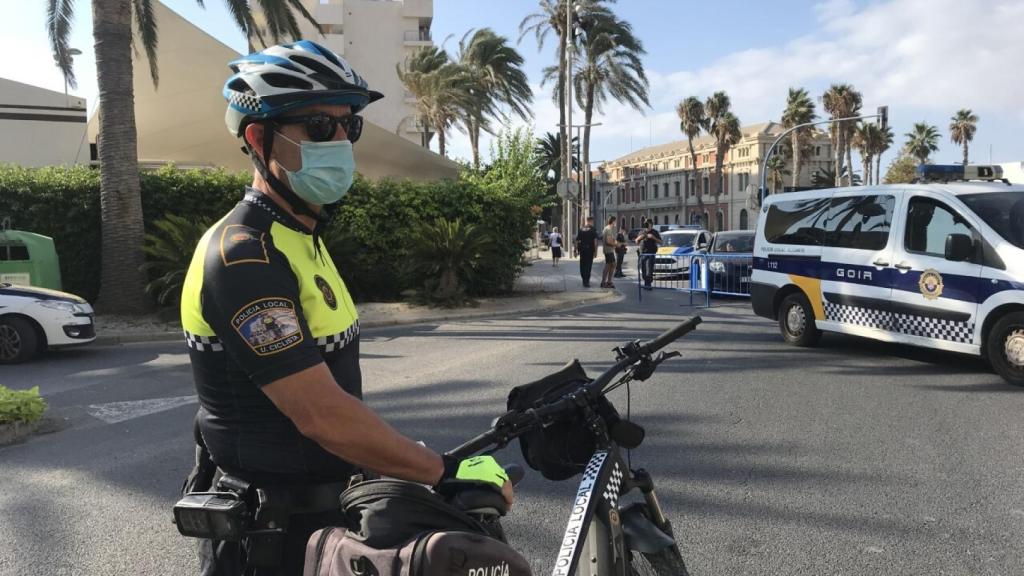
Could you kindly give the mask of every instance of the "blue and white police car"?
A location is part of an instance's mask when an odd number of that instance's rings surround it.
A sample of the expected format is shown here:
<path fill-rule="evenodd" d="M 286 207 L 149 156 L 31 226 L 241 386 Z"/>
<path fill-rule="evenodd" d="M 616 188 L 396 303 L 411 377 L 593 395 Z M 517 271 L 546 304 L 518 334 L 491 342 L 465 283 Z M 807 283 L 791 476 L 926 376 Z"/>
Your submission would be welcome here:
<path fill-rule="evenodd" d="M 661 232 L 662 243 L 659 247 L 655 256 L 654 275 L 661 278 L 676 277 L 688 278 L 690 273 L 691 255 L 707 248 L 710 242 L 711 234 L 697 225 L 687 225 Z"/>
<path fill-rule="evenodd" d="M 27 361 L 46 349 L 85 344 L 95 340 L 93 309 L 86 300 L 68 293 L 36 287 L 0 283 L 0 364 L 11 364 Z"/>
<path fill-rule="evenodd" d="M 803 347 L 815 344 L 823 330 L 986 357 L 996 372 L 1012 384 L 1024 385 L 1024 186 L 1002 181 L 999 166 L 922 166 L 918 168 L 918 183 L 819 190 L 768 196 L 760 212 L 755 242 L 751 292 L 754 313 L 778 321 L 784 340 Z"/>

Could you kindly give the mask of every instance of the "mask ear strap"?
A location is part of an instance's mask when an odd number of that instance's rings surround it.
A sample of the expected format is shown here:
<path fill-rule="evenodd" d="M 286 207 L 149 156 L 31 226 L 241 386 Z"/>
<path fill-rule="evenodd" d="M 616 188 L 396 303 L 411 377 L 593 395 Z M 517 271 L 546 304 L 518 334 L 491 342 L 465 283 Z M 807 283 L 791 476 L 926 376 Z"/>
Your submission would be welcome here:
<path fill-rule="evenodd" d="M 289 204 L 295 213 L 313 218 L 319 222 L 322 217 L 309 208 L 308 204 L 297 195 L 283 182 L 275 176 L 269 169 L 269 159 L 273 150 L 274 132 L 269 124 L 264 122 L 263 141 L 263 155 L 262 159 L 253 147 L 249 148 L 251 158 L 261 176 L 267 181 L 271 188 Z"/>

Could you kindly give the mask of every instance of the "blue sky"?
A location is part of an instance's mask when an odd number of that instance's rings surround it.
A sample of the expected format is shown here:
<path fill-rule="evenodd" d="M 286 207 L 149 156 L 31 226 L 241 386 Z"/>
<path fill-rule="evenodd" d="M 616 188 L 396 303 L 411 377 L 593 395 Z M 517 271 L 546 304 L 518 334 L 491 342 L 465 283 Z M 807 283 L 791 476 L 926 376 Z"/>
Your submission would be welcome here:
<path fill-rule="evenodd" d="M 1024 19 L 1024 0 L 848 0 L 759 2 L 732 0 L 702 3 L 676 0 L 620 0 L 612 7 L 631 24 L 649 52 L 644 60 L 651 82 L 651 109 L 640 113 L 612 103 L 594 129 L 591 159 L 613 159 L 641 147 L 680 139 L 673 105 L 688 95 L 704 97 L 717 90 L 726 90 L 732 98 L 735 112 L 745 124 L 779 118 L 788 86 L 804 86 L 816 97 L 831 83 L 845 80 L 863 92 L 866 110 L 887 103 L 899 144 L 913 122 L 925 121 L 938 126 L 943 136 L 935 161 L 950 162 L 959 160 L 960 152 L 948 139 L 948 120 L 958 108 L 971 107 L 981 118 L 972 150 L 972 160 L 1001 162 L 1024 161 L 1024 108 L 1019 97 L 1024 91 L 1024 76 L 1019 71 L 1024 48 L 1024 37 L 1018 30 Z M 6 11 L 5 33 L 0 39 L 0 50 L 10 55 L 0 67 L 0 76 L 62 91 L 63 82 L 48 53 L 42 1 L 1 0 L 16 6 Z M 458 39 L 469 29 L 488 26 L 516 41 L 519 21 L 537 8 L 533 0 L 434 0 L 434 39 L 439 42 L 452 35 L 446 46 L 453 52 Z M 526 69 L 537 91 L 532 125 L 538 133 L 555 130 L 557 110 L 550 98 L 550 87 L 539 88 L 540 70 L 554 61 L 554 40 L 552 36 L 541 53 L 531 37 L 518 44 L 527 62 Z M 162 0 L 169 6 L 236 50 L 244 51 L 245 43 L 218 0 L 206 0 L 206 10 L 197 7 L 195 0 Z M 77 0 L 79 14 L 71 44 L 86 52 L 75 61 L 81 85 L 72 92 L 87 97 L 94 107 L 96 90 L 88 1 Z M 468 140 L 457 131 L 451 135 L 451 154 L 464 157 L 469 155 Z"/>

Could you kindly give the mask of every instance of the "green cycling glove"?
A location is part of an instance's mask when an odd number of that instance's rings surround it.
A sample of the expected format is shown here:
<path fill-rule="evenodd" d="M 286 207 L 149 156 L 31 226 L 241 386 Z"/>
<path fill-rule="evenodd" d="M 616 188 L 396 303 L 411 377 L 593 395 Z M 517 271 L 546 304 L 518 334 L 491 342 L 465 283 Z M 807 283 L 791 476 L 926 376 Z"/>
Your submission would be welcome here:
<path fill-rule="evenodd" d="M 490 485 L 500 490 L 509 479 L 507 474 L 501 465 L 497 462 L 493 456 L 486 455 L 473 457 L 460 461 L 445 457 L 445 466 L 444 473 L 436 486 L 440 487 L 447 484 L 470 483 L 481 483 Z"/>

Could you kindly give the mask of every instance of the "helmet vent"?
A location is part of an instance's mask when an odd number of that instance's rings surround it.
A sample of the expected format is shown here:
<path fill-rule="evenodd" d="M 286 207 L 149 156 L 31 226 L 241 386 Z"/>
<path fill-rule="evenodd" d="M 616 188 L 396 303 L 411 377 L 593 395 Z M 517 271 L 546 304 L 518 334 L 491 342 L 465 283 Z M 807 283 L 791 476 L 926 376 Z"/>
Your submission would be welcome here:
<path fill-rule="evenodd" d="M 277 88 L 292 88 L 302 90 L 312 90 L 314 86 L 310 82 L 292 75 L 277 73 L 264 73 L 261 78 L 268 84 Z"/>
<path fill-rule="evenodd" d="M 255 91 L 251 87 L 244 79 L 240 78 L 236 78 L 230 82 L 227 87 L 231 90 L 241 93 L 248 94 L 255 94 Z"/>

